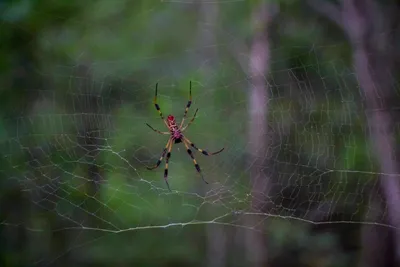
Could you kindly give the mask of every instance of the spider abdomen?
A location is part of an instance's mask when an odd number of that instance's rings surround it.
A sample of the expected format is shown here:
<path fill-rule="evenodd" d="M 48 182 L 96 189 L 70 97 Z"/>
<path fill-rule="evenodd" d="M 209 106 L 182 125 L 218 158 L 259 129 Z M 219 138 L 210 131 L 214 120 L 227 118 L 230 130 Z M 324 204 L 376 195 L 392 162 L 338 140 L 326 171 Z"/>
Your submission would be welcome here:
<path fill-rule="evenodd" d="M 173 138 L 175 143 L 181 143 L 182 141 L 183 135 L 180 129 L 176 123 L 174 117 L 171 115 L 169 115 L 168 118 L 168 126 L 170 130 L 171 134 L 172 139 Z"/>
<path fill-rule="evenodd" d="M 181 132 L 177 127 L 176 129 L 172 129 L 171 132 L 172 137 L 175 141 L 175 143 L 180 143 L 182 138 L 183 138 L 183 134 Z"/>

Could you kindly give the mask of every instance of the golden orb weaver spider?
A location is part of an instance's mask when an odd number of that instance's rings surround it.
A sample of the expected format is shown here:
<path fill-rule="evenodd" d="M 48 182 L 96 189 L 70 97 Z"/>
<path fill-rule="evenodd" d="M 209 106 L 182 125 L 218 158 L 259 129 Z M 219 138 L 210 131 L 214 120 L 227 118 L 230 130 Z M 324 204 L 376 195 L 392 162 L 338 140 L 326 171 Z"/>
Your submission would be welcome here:
<path fill-rule="evenodd" d="M 189 146 L 193 147 L 195 149 L 200 152 L 204 155 L 208 156 L 217 154 L 225 150 L 223 148 L 216 152 L 211 153 L 199 148 L 187 138 L 182 134 L 194 120 L 196 116 L 198 110 L 197 108 L 192 118 L 187 125 L 183 127 L 184 121 L 186 118 L 187 114 L 192 102 L 191 85 L 190 81 L 189 100 L 186 106 L 182 120 L 179 126 L 177 124 L 174 116 L 169 114 L 166 121 L 157 102 L 158 82 L 156 85 L 155 96 L 153 102 L 161 118 L 167 127 L 170 132 L 164 132 L 157 130 L 151 126 L 147 122 L 146 125 L 154 131 L 160 134 L 170 135 L 167 143 L 160 157 L 155 166 L 151 167 L 147 167 L 148 170 L 152 170 L 158 168 L 166 154 L 166 158 L 164 174 L 164 178 L 168 188 L 170 192 L 171 190 L 168 181 L 168 168 L 169 160 L 171 156 L 171 152 L 173 144 L 181 143 L 182 142 L 185 146 L 189 155 L 193 161 L 195 167 L 197 171 L 200 175 L 203 181 L 207 184 L 209 183 L 204 179 L 200 167 L 195 158 L 192 151 Z"/>

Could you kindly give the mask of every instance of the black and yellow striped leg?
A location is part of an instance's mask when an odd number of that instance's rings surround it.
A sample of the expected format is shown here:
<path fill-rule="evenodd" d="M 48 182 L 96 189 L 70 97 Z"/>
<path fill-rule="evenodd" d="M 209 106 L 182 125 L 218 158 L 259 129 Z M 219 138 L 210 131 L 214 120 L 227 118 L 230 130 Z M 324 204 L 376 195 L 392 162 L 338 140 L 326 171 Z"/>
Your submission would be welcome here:
<path fill-rule="evenodd" d="M 189 145 L 190 143 L 190 146 L 194 148 L 198 151 L 204 155 L 208 156 L 217 154 L 223 151 L 225 149 L 223 148 L 218 151 L 212 153 L 210 152 L 206 152 L 208 151 L 199 148 L 193 143 L 188 139 L 185 136 L 184 139 Z"/>
<path fill-rule="evenodd" d="M 187 150 L 187 152 L 192 159 L 195 167 L 197 171 L 200 175 L 203 181 L 207 184 L 209 183 L 204 179 L 204 178 L 199 165 L 195 159 L 192 151 L 189 147 L 186 141 L 184 140 L 183 142 Z"/>
<path fill-rule="evenodd" d="M 181 132 L 185 131 L 188 126 L 195 120 L 197 112 L 198 112 L 198 110 L 197 108 L 192 118 L 189 122 L 185 127 L 181 128 Z"/>
<path fill-rule="evenodd" d="M 158 84 L 157 82 L 156 87 L 155 94 L 153 104 L 154 102 L 155 107 L 159 113 L 160 117 L 164 120 L 164 118 L 159 106 L 157 103 L 157 98 L 158 88 Z"/>
<path fill-rule="evenodd" d="M 154 131 L 160 134 L 165 134 L 163 135 L 170 134 L 170 132 L 162 132 L 158 130 L 155 129 L 147 123 L 145 124 Z"/>
<path fill-rule="evenodd" d="M 164 117 L 161 111 L 160 107 L 157 103 L 157 98 L 158 88 L 158 84 L 157 82 L 156 87 L 155 94 L 153 102 L 155 106 L 155 107 L 159 114 L 161 118 L 167 127 L 168 127 L 168 125 L 164 118 Z"/>
<path fill-rule="evenodd" d="M 190 83 L 189 98 L 189 100 L 186 106 L 184 113 L 184 115 L 181 122 L 180 128 L 182 128 L 184 121 L 186 118 L 187 114 L 192 102 L 191 86 L 191 80 Z"/>
<path fill-rule="evenodd" d="M 157 162 L 155 166 L 151 167 L 147 167 L 148 170 L 152 170 L 158 167 L 161 163 L 170 146 L 172 142 L 172 139 L 170 138 L 167 143 L 163 151 L 161 156 Z"/>
<path fill-rule="evenodd" d="M 172 138 L 171 137 L 171 142 L 170 142 L 166 158 L 166 160 L 164 174 L 164 179 L 166 183 L 169 190 L 170 191 L 171 191 L 168 181 L 168 168 L 169 160 L 171 156 L 171 151 L 173 144 L 174 143 Z"/>

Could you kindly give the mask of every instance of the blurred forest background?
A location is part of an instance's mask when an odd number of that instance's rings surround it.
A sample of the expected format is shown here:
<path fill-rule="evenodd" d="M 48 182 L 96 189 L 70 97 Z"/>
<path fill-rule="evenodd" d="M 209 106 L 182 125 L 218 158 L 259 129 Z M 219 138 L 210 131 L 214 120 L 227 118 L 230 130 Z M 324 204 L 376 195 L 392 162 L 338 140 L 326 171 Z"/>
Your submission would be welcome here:
<path fill-rule="evenodd" d="M 400 266 L 399 103 L 399 6 L 399 1 L 355 0 L 278 0 L 272 1 L 188 0 L 174 1 L 138 0 L 54 1 L 36 0 L 0 0 L 0 175 L 0 266 L 313 266 Z M 174 145 L 169 166 L 169 183 L 173 192 L 168 191 L 163 178 L 164 162 L 157 170 L 147 171 L 146 166 L 155 165 L 169 137 L 154 133 L 145 122 L 162 131 L 166 130 L 153 104 L 155 86 L 158 82 L 159 104 L 164 115 L 173 114 L 180 120 L 188 100 L 190 80 L 192 84 L 193 103 L 188 118 L 199 108 L 195 121 L 185 133 L 198 147 L 213 151 L 226 147 L 221 154 L 209 157 L 194 153 L 209 184 L 201 180 L 182 144 Z"/>

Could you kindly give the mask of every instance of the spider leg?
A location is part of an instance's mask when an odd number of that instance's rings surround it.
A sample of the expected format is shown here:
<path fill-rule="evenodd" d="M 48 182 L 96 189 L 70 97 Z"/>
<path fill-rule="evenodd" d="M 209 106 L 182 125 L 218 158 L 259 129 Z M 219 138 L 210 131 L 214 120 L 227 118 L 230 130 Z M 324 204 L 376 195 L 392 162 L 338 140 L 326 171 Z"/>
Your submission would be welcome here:
<path fill-rule="evenodd" d="M 198 151 L 204 155 L 208 156 L 213 155 L 215 155 L 223 151 L 225 149 L 223 148 L 218 151 L 212 153 L 210 152 L 206 152 L 208 151 L 199 148 L 187 138 L 185 137 L 183 137 L 186 143 L 187 142 L 190 146 L 194 148 Z"/>
<path fill-rule="evenodd" d="M 207 184 L 209 183 L 204 179 L 204 178 L 199 165 L 195 159 L 192 151 L 189 147 L 186 140 L 184 139 L 183 138 L 183 142 L 187 150 L 187 152 L 192 159 L 195 167 L 197 171 L 200 175 L 203 181 Z"/>
<path fill-rule="evenodd" d="M 160 107 L 157 103 L 157 98 L 158 88 L 158 84 L 157 82 L 156 87 L 155 94 L 153 102 L 157 111 L 158 111 L 160 116 L 163 121 L 167 126 L 168 128 L 168 125 L 164 118 L 164 117 L 161 111 Z"/>
<path fill-rule="evenodd" d="M 167 150 L 168 150 L 171 143 L 172 139 L 170 138 L 167 143 L 163 151 L 161 156 L 157 162 L 153 167 L 147 167 L 148 170 L 152 170 L 158 168 L 161 163 L 164 157 L 167 152 Z"/>
<path fill-rule="evenodd" d="M 197 108 L 192 118 L 186 126 L 182 128 L 181 126 L 181 132 L 185 131 L 188 126 L 195 120 L 196 115 L 198 111 L 198 110 Z"/>
<path fill-rule="evenodd" d="M 172 192 L 169 185 L 168 180 L 168 168 L 169 160 L 171 156 L 171 150 L 174 143 L 172 137 L 170 140 L 168 151 L 166 158 L 165 168 L 164 173 L 164 179 L 166 183 L 169 190 L 170 191 Z"/>
<path fill-rule="evenodd" d="M 186 106 L 184 113 L 184 115 L 181 122 L 180 127 L 181 128 L 182 128 L 185 118 L 186 118 L 187 114 L 192 102 L 191 86 L 191 80 L 190 82 L 189 98 L 189 100 Z"/>
<path fill-rule="evenodd" d="M 169 132 L 162 132 L 158 130 L 155 129 L 147 123 L 145 124 L 154 131 L 160 134 L 165 134 L 163 135 L 170 134 Z"/>

